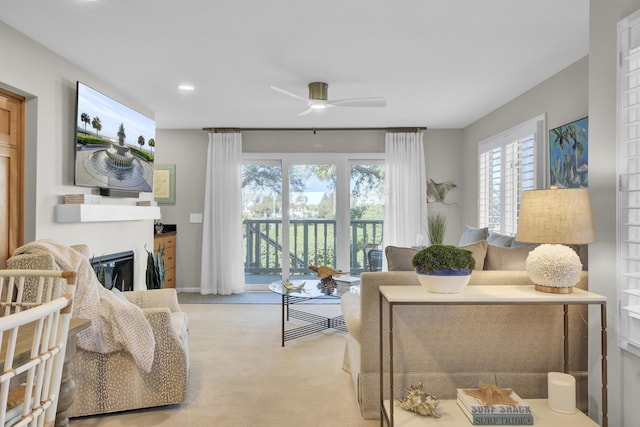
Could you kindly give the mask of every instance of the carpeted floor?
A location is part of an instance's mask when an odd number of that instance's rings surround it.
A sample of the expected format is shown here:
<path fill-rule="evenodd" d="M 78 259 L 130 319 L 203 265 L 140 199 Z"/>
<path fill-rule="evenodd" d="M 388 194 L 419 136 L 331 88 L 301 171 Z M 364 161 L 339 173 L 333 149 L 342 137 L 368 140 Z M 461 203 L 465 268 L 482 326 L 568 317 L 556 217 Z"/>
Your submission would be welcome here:
<path fill-rule="evenodd" d="M 182 292 L 178 293 L 178 299 L 180 304 L 281 304 L 282 298 L 280 294 L 268 291 L 256 291 L 252 292 L 248 291 L 243 293 L 230 295 L 201 295 L 200 293 Z M 304 302 L 306 304 L 340 304 L 340 298 L 324 297 L 311 299 Z"/>
<path fill-rule="evenodd" d="M 280 345 L 280 307 L 267 304 L 186 304 L 181 307 L 189 315 L 190 331 L 190 373 L 188 401 L 181 405 L 70 420 L 71 427 L 176 426 L 201 427 L 298 427 L 302 426 L 368 427 L 379 426 L 379 421 L 361 419 L 351 378 L 342 368 L 345 333 L 329 330 L 286 343 L 285 348 Z M 318 305 L 305 306 L 305 310 L 331 316 L 339 314 L 339 305 Z"/>

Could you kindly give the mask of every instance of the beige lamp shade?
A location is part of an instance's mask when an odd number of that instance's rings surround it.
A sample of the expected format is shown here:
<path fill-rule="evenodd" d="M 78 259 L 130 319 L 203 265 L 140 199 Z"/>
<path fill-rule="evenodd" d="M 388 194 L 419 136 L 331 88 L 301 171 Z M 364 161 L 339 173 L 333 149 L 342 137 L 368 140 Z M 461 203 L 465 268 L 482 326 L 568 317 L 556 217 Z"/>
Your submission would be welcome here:
<path fill-rule="evenodd" d="M 596 235 L 594 227 L 588 191 L 583 188 L 578 189 L 552 189 L 523 191 L 522 195 L 516 240 L 520 242 L 559 244 L 584 244 L 596 242 Z"/>

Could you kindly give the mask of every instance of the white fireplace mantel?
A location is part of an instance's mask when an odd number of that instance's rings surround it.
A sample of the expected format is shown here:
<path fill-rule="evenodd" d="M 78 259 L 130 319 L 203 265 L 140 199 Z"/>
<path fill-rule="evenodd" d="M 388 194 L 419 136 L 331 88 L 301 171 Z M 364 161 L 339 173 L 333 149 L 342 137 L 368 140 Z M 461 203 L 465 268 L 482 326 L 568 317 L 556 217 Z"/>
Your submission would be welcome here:
<path fill-rule="evenodd" d="M 55 211 L 56 222 L 61 223 L 96 222 L 125 221 L 152 220 L 161 218 L 160 208 L 156 206 L 109 205 L 97 204 L 57 204 Z"/>

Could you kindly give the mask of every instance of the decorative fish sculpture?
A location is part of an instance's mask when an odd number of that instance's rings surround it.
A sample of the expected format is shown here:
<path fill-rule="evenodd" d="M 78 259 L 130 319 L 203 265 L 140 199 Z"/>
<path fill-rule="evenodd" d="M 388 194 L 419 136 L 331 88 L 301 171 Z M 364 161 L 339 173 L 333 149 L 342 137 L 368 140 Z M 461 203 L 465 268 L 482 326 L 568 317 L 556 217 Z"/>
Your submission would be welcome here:
<path fill-rule="evenodd" d="M 446 195 L 448 191 L 456 187 L 456 184 L 447 181 L 440 183 L 434 182 L 431 178 L 427 183 L 427 203 L 438 202 L 446 204 L 444 200 Z"/>
<path fill-rule="evenodd" d="M 325 266 L 319 266 L 309 265 L 310 266 L 308 268 L 312 271 L 316 272 L 317 276 L 320 278 L 324 278 L 336 275 L 340 275 L 345 274 L 345 272 L 333 269 L 333 268 Z"/>

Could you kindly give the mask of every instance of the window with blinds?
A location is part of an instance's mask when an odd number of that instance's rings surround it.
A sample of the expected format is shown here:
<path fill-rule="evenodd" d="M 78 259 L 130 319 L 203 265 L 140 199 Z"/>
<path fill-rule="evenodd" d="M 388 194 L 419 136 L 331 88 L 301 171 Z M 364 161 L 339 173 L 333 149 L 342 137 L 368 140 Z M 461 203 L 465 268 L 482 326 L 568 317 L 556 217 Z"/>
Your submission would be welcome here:
<path fill-rule="evenodd" d="M 620 347 L 640 357 L 640 10 L 619 23 L 618 28 L 618 126 L 617 159 L 619 176 L 617 198 L 617 263 L 618 309 L 618 343 Z"/>
<path fill-rule="evenodd" d="M 536 171 L 538 146 L 542 146 L 544 142 L 538 140 L 543 139 L 544 116 L 540 116 L 523 124 L 479 143 L 478 172 L 478 225 L 503 234 L 516 235 L 521 195 L 523 191 L 537 188 L 538 178 L 540 174 Z"/>

